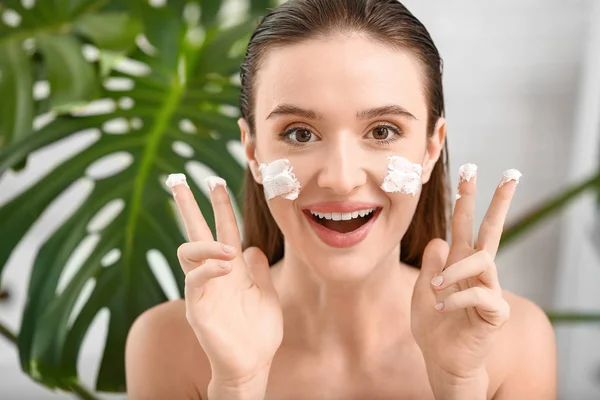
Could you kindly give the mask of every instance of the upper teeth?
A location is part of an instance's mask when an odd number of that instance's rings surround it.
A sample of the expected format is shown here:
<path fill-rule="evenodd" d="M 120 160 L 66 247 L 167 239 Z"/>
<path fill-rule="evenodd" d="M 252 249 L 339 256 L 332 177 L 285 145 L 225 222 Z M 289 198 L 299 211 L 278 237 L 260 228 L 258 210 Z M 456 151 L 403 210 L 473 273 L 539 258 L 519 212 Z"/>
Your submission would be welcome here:
<path fill-rule="evenodd" d="M 353 212 L 343 213 L 323 213 L 317 212 L 310 210 L 311 214 L 317 217 L 322 218 L 329 220 L 339 221 L 340 220 L 349 220 L 354 218 L 363 217 L 368 215 L 373 212 L 377 208 L 368 208 L 370 209 L 358 210 Z"/>

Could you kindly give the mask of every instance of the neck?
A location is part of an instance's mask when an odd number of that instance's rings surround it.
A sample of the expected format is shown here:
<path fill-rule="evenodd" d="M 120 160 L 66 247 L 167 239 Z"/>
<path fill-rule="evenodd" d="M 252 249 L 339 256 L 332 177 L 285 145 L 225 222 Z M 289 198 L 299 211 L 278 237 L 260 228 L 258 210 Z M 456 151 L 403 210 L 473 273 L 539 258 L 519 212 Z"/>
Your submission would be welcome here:
<path fill-rule="evenodd" d="M 353 359 L 360 357 L 367 357 L 399 341 L 410 329 L 410 301 L 417 270 L 399 263 L 399 246 L 370 270 L 367 276 L 359 280 L 348 282 L 330 281 L 319 276 L 319 266 L 303 263 L 292 248 L 286 244 L 285 258 L 274 267 L 273 278 L 279 294 L 284 312 L 284 329 L 286 333 L 285 341 L 290 345 L 320 354 L 342 353 Z"/>

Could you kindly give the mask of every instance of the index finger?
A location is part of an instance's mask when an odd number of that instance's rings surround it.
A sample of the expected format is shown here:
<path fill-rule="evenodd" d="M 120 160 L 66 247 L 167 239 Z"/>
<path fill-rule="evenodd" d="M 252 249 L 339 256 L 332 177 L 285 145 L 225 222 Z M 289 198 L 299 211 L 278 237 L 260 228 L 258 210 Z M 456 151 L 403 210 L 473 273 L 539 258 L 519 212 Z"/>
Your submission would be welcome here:
<path fill-rule="evenodd" d="M 477 248 L 480 250 L 486 250 L 494 258 L 497 253 L 506 217 L 513 197 L 516 191 L 516 187 L 522 174 L 517 169 L 509 169 L 503 173 L 503 177 L 495 192 L 490 205 L 480 227 Z"/>
<path fill-rule="evenodd" d="M 472 249 L 474 240 L 474 229 L 473 224 L 475 208 L 477 168 L 475 164 L 468 163 L 463 165 L 459 168 L 459 181 L 457 198 L 452 219 L 452 248 Z"/>
<path fill-rule="evenodd" d="M 179 212 L 184 224 L 189 241 L 213 241 L 212 233 L 203 216 L 192 192 L 187 184 L 185 174 L 177 173 L 179 174 L 170 174 L 166 182 L 167 186 L 171 188 Z"/>

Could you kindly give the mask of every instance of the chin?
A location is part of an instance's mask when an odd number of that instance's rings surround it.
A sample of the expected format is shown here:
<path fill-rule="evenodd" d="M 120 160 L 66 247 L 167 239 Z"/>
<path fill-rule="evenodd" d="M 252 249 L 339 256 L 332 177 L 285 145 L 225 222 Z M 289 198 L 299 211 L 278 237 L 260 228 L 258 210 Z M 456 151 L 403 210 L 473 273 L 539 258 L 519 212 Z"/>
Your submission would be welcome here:
<path fill-rule="evenodd" d="M 341 254 L 333 252 L 324 252 L 320 254 L 313 252 L 303 255 L 305 261 L 310 267 L 314 274 L 324 281 L 334 283 L 352 283 L 364 281 L 373 271 L 380 260 L 371 252 L 361 252 L 349 254 Z"/>

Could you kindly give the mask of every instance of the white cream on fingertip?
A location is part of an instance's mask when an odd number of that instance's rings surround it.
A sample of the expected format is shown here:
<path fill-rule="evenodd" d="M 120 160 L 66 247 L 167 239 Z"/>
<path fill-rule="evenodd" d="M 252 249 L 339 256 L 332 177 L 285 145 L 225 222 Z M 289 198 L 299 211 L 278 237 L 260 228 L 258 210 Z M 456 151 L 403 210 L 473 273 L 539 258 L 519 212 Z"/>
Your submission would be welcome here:
<path fill-rule="evenodd" d="M 477 169 L 478 169 L 477 165 L 470 163 L 465 163 L 467 164 L 463 164 L 459 169 L 459 172 L 460 182 L 470 182 L 471 179 L 475 177 L 476 179 Z"/>
<path fill-rule="evenodd" d="M 464 182 L 471 182 L 469 181 L 475 177 L 474 182 L 476 181 L 477 169 L 478 169 L 477 165 L 471 163 L 467 163 L 462 165 L 459 169 L 459 179 L 460 183 Z M 460 184 L 457 189 L 457 193 L 455 199 L 458 200 L 462 197 L 460 193 Z"/>
<path fill-rule="evenodd" d="M 175 186 L 181 184 L 185 184 L 189 189 L 189 185 L 187 184 L 186 177 L 183 173 L 176 173 L 174 174 L 170 174 L 165 182 L 168 187 L 172 189 Z"/>
<path fill-rule="evenodd" d="M 259 164 L 259 171 L 262 176 L 262 183 L 266 199 L 270 200 L 278 196 L 282 197 L 289 200 L 294 200 L 298 197 L 301 186 L 297 179 L 292 171 L 292 168 L 288 159 L 279 159 L 267 164 Z"/>
<path fill-rule="evenodd" d="M 218 186 L 222 186 L 225 187 L 226 185 L 226 181 L 222 178 L 215 176 L 210 176 L 206 178 L 205 177 L 205 182 L 211 192 Z"/>
<path fill-rule="evenodd" d="M 514 169 L 510 169 L 503 172 L 503 176 L 499 186 L 500 187 L 512 180 L 514 180 L 518 185 L 519 181 L 519 180 L 522 176 L 522 175 L 519 170 Z"/>
<path fill-rule="evenodd" d="M 391 193 L 401 193 L 415 195 L 419 192 L 422 184 L 422 167 L 420 164 L 416 164 L 403 157 L 397 156 L 387 156 L 389 161 L 386 174 L 380 187 L 386 192 Z"/>

